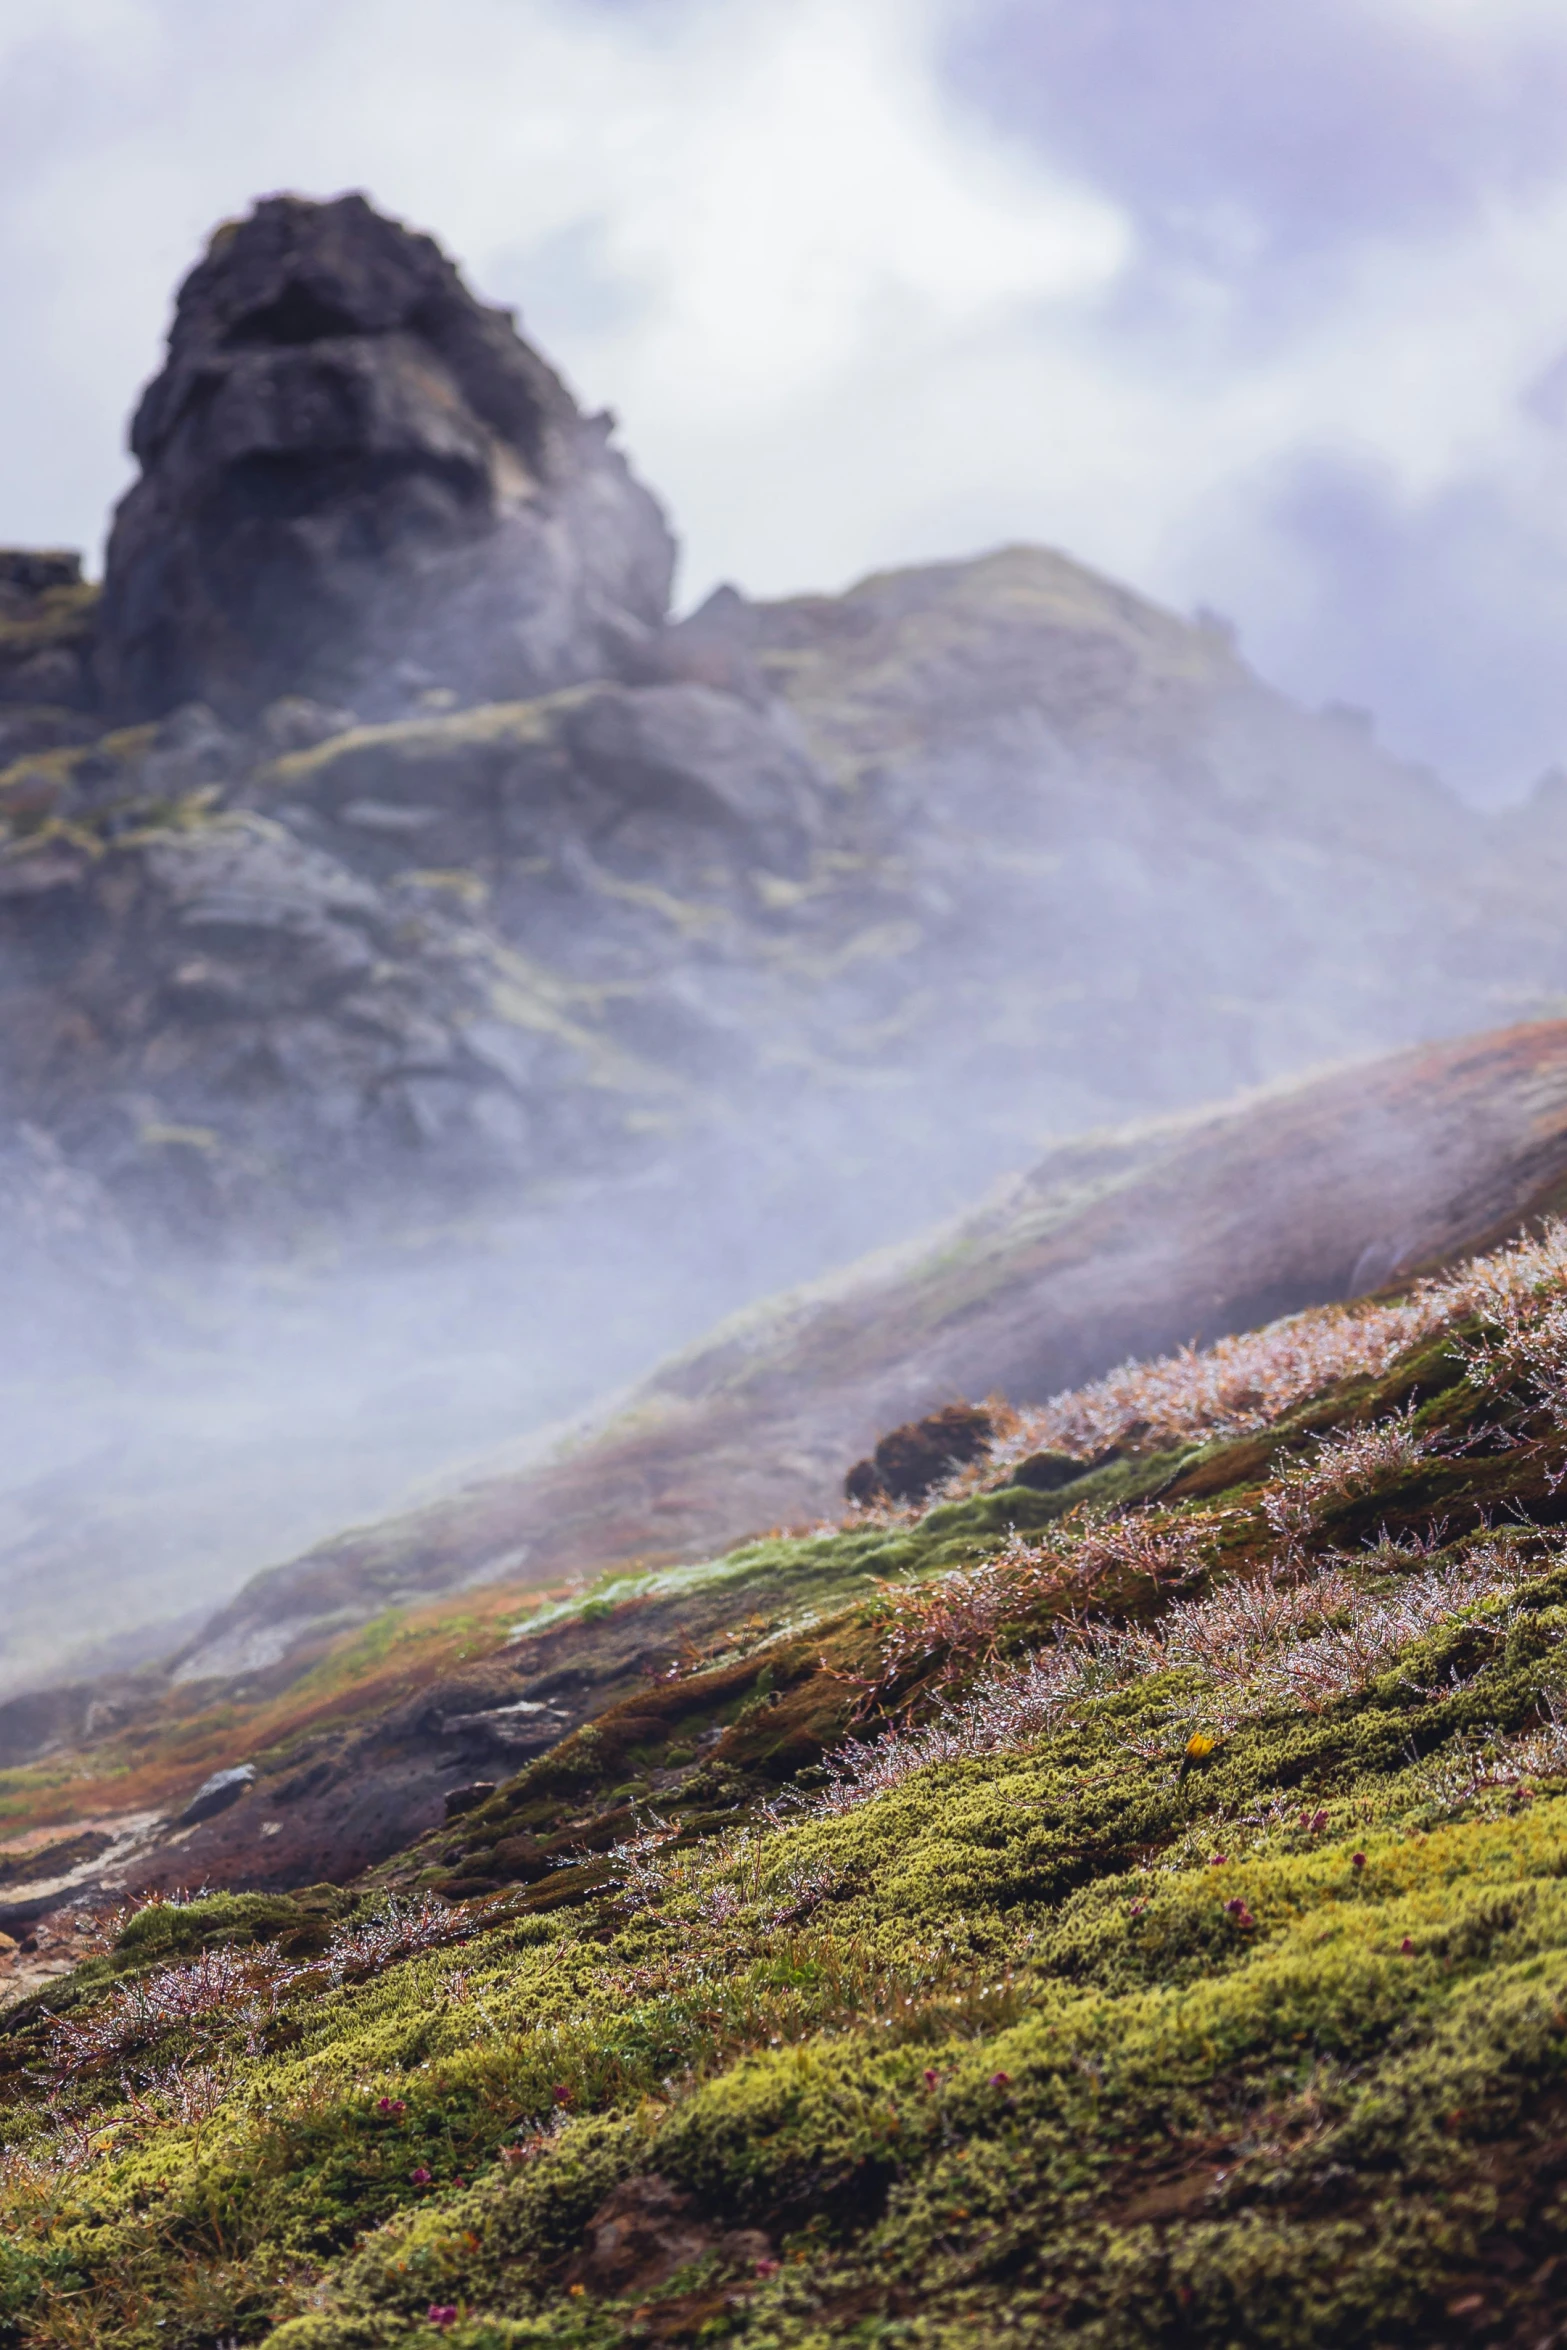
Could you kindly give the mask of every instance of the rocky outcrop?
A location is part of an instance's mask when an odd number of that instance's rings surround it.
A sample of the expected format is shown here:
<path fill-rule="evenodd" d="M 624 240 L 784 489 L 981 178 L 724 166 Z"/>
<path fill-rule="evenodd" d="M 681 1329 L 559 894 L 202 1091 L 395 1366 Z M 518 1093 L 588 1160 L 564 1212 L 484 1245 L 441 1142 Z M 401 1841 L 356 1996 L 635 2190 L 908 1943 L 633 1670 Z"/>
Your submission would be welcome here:
<path fill-rule="evenodd" d="M 364 206 L 276 200 L 221 233 L 182 296 L 168 363 L 137 425 L 145 468 L 118 521 L 104 598 L 57 552 L 0 555 L 0 1092 L 27 1184 L 80 1185 L 79 1250 L 26 1241 L 25 1385 L 46 1434 L 80 1409 L 43 1398 L 32 1326 L 94 1338 L 260 1256 L 309 1286 L 331 1252 L 507 1250 L 545 1273 L 578 1251 L 598 1302 L 537 1312 L 553 1357 L 515 1423 L 579 1407 L 721 1312 L 920 1229 L 1063 1136 L 1213 1099 L 1345 1056 L 1555 1012 L 1567 991 L 1562 824 L 1549 793 L 1518 821 L 1488 821 L 1341 720 L 1296 709 L 1247 671 L 1227 633 L 1176 617 L 1047 549 L 1015 547 L 764 605 L 726 587 L 678 625 L 664 625 L 669 544 L 655 507 L 540 358 L 471 298 L 437 250 Z M 181 1621 L 259 1565 L 395 1503 L 402 1479 L 283 1525 L 256 1514 L 242 1555 L 153 1495 L 132 1468 L 70 1472 L 51 1438 L 46 1472 L 16 1471 L 26 1531 L 0 1549 L 10 1680 L 26 1675 L 97 1578 Z M 410 1477 L 441 1471 L 469 1439 L 430 1415 Z M 261 1438 L 209 1490 L 278 1490 Z M 941 1387 L 880 1405 L 857 1445 L 951 1397 Z M 801 1481 L 754 1471 L 755 1523 L 794 1508 Z M 516 1337 L 463 1311 L 443 1362 Z M 43 1669 L 137 1662 L 119 1614 L 103 1649 Z M 118 1287 L 88 1261 L 104 1235 L 144 1271 Z M 387 1378 L 431 1377 L 424 1336 L 399 1339 Z M 318 1283 L 312 1308 L 330 1345 L 340 1307 Z M 848 1462 L 833 1454 L 805 1482 L 830 1496 Z M 292 1492 L 309 1484 L 294 1420 Z M 428 1328 L 429 1286 L 401 1323 Z"/>
<path fill-rule="evenodd" d="M 328 204 L 275 196 L 221 229 L 181 290 L 164 370 L 145 393 L 131 432 L 141 476 L 119 507 L 109 545 L 97 658 L 103 693 L 115 712 L 141 718 L 199 699 L 228 715 L 252 716 L 283 694 L 321 695 L 372 713 L 406 707 L 424 690 L 494 700 L 626 670 L 650 644 L 665 618 L 674 547 L 657 506 L 610 444 L 611 418 L 583 416 L 555 372 L 517 334 L 510 314 L 479 305 L 439 249 L 348 195 Z"/>
<path fill-rule="evenodd" d="M 195 704 L 152 726 L 14 762 L 0 786 L 0 1065 L 12 1095 L 144 1230 L 286 1244 L 304 1216 L 359 1223 L 437 1206 L 453 1211 L 548 1180 L 627 1169 L 702 1115 L 701 1086 L 752 1068 L 780 1019 L 777 989 L 737 1023 L 725 969 L 757 960 L 742 911 L 753 877 L 803 875 L 820 831 L 818 778 L 790 732 L 736 699 L 695 684 L 577 688 L 540 701 L 341 732 L 279 758 Z M 278 713 L 271 738 L 296 742 L 319 724 L 320 706 L 297 700 Z M 688 905 L 706 953 L 669 917 Z"/>
<path fill-rule="evenodd" d="M 80 556 L 69 551 L 0 549 L 0 773 L 21 755 L 91 740 L 101 729 L 94 715 L 97 695 L 93 658 L 99 590 L 82 580 Z"/>
<path fill-rule="evenodd" d="M 347 197 L 323 205 L 279 196 L 219 231 L 180 295 L 166 368 L 146 394 L 133 434 L 143 471 L 116 518 L 102 603 L 60 554 L 0 556 L 0 1071 L 11 1105 L 111 1193 L 118 1212 L 161 1233 L 288 1246 L 303 1225 L 426 1221 L 627 1173 L 691 1187 L 694 1248 L 721 1193 L 770 1199 L 748 1287 L 795 1278 L 808 1223 L 819 1268 L 942 1211 L 1057 1133 L 1186 1105 L 1342 1055 L 1556 1009 L 1567 982 L 1549 821 L 1491 825 L 1358 729 L 1298 710 L 1250 675 L 1225 631 L 1179 619 L 1050 551 L 1028 547 L 866 579 L 843 595 L 754 604 L 730 587 L 667 626 L 670 540 L 654 502 L 505 315 L 478 305 L 436 246 Z"/>

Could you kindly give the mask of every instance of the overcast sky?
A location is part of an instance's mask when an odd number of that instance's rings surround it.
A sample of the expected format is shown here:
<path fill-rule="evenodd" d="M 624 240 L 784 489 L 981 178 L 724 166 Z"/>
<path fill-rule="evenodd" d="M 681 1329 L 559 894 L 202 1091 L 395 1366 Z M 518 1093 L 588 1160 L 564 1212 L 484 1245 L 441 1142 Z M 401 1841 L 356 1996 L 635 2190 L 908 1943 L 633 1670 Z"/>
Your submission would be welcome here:
<path fill-rule="evenodd" d="M 0 542 L 101 545 L 106 510 L 127 480 L 124 421 L 158 354 L 173 289 L 216 220 L 281 187 L 328 195 L 351 187 L 440 238 L 487 297 L 508 301 L 588 403 L 616 409 L 628 453 L 667 501 L 684 544 L 683 600 L 727 576 L 755 593 L 842 585 L 869 568 L 1040 538 L 1182 609 L 1204 603 L 1233 617 L 1252 662 L 1299 697 L 1371 706 L 1384 739 L 1484 798 L 1513 796 L 1567 751 L 1567 11 L 1562 0 L 440 0 L 271 0 L 261 9 L 194 0 L 0 0 L 0 320 Z"/>

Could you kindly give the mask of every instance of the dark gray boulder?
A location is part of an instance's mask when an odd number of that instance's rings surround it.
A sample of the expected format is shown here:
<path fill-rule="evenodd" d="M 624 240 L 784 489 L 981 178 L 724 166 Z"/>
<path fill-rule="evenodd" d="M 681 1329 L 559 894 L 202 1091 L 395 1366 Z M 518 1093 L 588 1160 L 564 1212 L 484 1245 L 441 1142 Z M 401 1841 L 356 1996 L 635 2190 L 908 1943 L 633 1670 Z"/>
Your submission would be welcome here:
<path fill-rule="evenodd" d="M 82 580 L 80 556 L 65 550 L 0 548 L 0 769 L 17 753 L 11 743 L 29 749 L 72 739 L 79 730 L 74 717 L 95 704 L 92 647 L 98 590 Z"/>
<path fill-rule="evenodd" d="M 180 1826 L 195 1825 L 226 1810 L 249 1792 L 257 1777 L 255 1765 L 247 1764 L 214 1772 L 201 1786 L 179 1816 Z"/>
<path fill-rule="evenodd" d="M 478 303 L 438 247 L 348 195 L 327 204 L 276 196 L 218 231 L 179 295 L 166 366 L 144 394 L 130 437 L 142 474 L 119 507 L 109 545 L 98 644 L 98 679 L 114 712 L 145 717 L 195 699 L 245 719 L 282 694 L 311 696 L 385 714 L 443 686 L 465 699 L 527 696 L 594 676 L 645 674 L 666 615 L 675 548 L 658 505 L 610 443 L 612 418 L 584 416 L 553 369 L 517 335 L 511 314 Z"/>

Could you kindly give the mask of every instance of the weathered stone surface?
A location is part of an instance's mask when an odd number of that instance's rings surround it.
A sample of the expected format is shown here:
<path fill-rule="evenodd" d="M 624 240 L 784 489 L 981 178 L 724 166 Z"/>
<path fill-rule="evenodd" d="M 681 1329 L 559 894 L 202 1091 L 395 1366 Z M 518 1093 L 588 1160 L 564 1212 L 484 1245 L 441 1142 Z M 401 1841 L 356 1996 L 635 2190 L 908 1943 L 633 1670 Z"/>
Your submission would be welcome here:
<path fill-rule="evenodd" d="M 953 1469 L 981 1455 L 995 1427 L 989 1410 L 959 1402 L 892 1430 L 879 1440 L 872 1454 L 854 1465 L 844 1479 L 844 1494 L 850 1501 L 865 1504 L 888 1500 L 901 1502 L 916 1501 Z"/>
<path fill-rule="evenodd" d="M 580 770 L 620 802 L 611 826 L 615 851 L 647 865 L 660 857 L 659 829 L 675 819 L 692 826 L 725 830 L 747 841 L 756 861 L 785 872 L 803 873 L 823 831 L 817 775 L 798 735 L 780 705 L 758 714 L 732 694 L 693 682 L 630 691 L 606 688 L 567 715 L 564 736 Z"/>
<path fill-rule="evenodd" d="M 93 708 L 97 696 L 91 659 L 99 591 L 82 580 L 80 556 L 68 551 L 0 549 L 0 764 L 6 756 L 4 729 L 25 714 L 36 734 L 47 717 Z M 69 726 L 56 739 L 68 738 Z"/>
<path fill-rule="evenodd" d="M 1349 1050 L 1551 1005 L 1567 977 L 1557 912 L 1559 871 L 1540 820 L 1537 857 L 1368 741 L 1294 710 L 1245 671 L 1228 644 L 1039 549 L 869 580 L 845 596 L 752 607 L 729 591 L 670 637 L 734 654 L 732 673 L 572 685 L 538 696 L 361 723 L 342 703 L 275 694 L 251 725 L 189 703 L 154 724 L 26 751 L 0 772 L 0 1062 L 16 1106 L 108 1185 L 124 1211 L 188 1231 L 286 1229 L 296 1214 L 424 1213 L 524 1187 L 678 1161 L 723 1128 L 822 1228 L 824 1258 L 866 1245 L 891 1211 L 911 1224 L 1066 1126 L 1178 1105 Z"/>
<path fill-rule="evenodd" d="M 583 416 L 555 372 L 517 336 L 510 315 L 478 304 L 434 242 L 380 216 L 353 194 L 325 204 L 277 196 L 219 231 L 181 291 L 165 369 L 145 393 L 131 436 L 142 474 L 119 508 L 110 540 L 98 656 L 105 698 L 122 715 L 154 715 L 193 698 L 248 717 L 284 694 L 340 699 L 368 712 L 405 706 L 422 690 L 446 687 L 479 699 L 535 693 L 581 678 L 620 672 L 656 636 L 665 616 L 674 548 L 658 507 L 610 444 L 610 419 Z"/>
<path fill-rule="evenodd" d="M 375 1615 L 394 1591 L 455 1589 L 498 1555 L 524 1556 L 536 1587 L 633 1558 L 647 1564 L 712 1556 L 764 1526 L 807 1525 L 836 1510 L 846 1466 L 881 1434 L 960 1395 L 1001 1391 L 1018 1403 L 1040 1401 L 1127 1360 L 1254 1326 L 1278 1314 L 1354 1293 L 1366 1247 L 1384 1239 L 1387 1277 L 1405 1279 L 1567 1206 L 1567 1021 L 1409 1051 L 1205 1113 L 1083 1139 L 1055 1150 L 1026 1179 L 903 1255 L 886 1254 L 717 1329 L 584 1429 L 574 1449 L 465 1484 L 421 1511 L 352 1532 L 254 1580 L 190 1646 L 177 1670 L 192 1680 L 225 1672 L 264 1631 L 307 1658 L 326 1627 Z M 642 1618 L 628 1610 L 624 1637 L 635 1638 Z"/>
<path fill-rule="evenodd" d="M 204 1781 L 180 1814 L 180 1825 L 193 1826 L 227 1810 L 249 1792 L 256 1782 L 257 1774 L 254 1766 L 247 1764 L 216 1771 Z"/>
<path fill-rule="evenodd" d="M 495 1792 L 497 1783 L 493 1781 L 475 1781 L 446 1790 L 443 1800 L 445 1818 L 451 1820 L 478 1808 Z"/>

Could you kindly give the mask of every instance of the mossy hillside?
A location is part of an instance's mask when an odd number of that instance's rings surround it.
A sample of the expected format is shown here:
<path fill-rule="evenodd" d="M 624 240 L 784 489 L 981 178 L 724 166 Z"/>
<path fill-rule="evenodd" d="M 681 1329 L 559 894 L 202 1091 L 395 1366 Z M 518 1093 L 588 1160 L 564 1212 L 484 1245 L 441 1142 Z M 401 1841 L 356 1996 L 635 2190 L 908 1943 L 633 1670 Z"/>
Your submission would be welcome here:
<path fill-rule="evenodd" d="M 676 1801 L 662 1775 L 701 1762 L 705 1784 L 685 1796 L 695 1809 L 730 1811 L 812 1763 L 854 1720 L 896 1590 L 996 1556 L 1014 1535 L 1157 1497 L 1203 1509 L 1220 1571 L 1246 1572 L 1273 1540 L 1263 1519 L 1226 1503 L 1322 1430 L 1413 1405 L 1436 1439 L 1463 1448 L 1474 1403 L 1448 1337 L 1418 1347 L 1383 1378 L 1344 1381 L 1263 1433 L 1121 1459 L 1055 1495 L 1007 1485 L 920 1511 L 892 1512 L 808 1536 L 773 1536 L 693 1567 L 610 1570 L 581 1594 L 487 1589 L 416 1610 L 390 1611 L 335 1641 L 309 1668 L 249 1697 L 176 1689 L 91 1751 L 0 1774 L 0 1812 L 8 1832 L 176 1803 L 211 1771 L 245 1761 L 285 1770 L 459 1672 L 505 1653 L 531 1688 L 586 1675 L 594 1730 L 506 1787 L 493 1802 L 391 1872 L 476 1891 L 512 1880 L 517 1865 L 494 1851 L 519 1833 L 551 1840 L 587 1812 L 595 1818 L 590 1842 L 605 1846 L 622 1831 L 627 1800 Z M 1405 1485 L 1341 1512 L 1337 1536 L 1348 1543 L 1379 1524 L 1421 1524 L 1423 1511 L 1495 1511 L 1518 1493 L 1537 1517 L 1553 1515 L 1549 1461 L 1456 1450 Z M 1134 1579 L 1119 1596 L 1130 1609 L 1158 1603 L 1158 1591 Z M 910 1676 L 875 1702 L 918 1702 L 920 1683 Z M 1003 1639 L 1036 1637 L 1046 1619 L 1036 1613 Z M 947 1664 L 938 1646 L 925 1679 L 939 1680 Z"/>
<path fill-rule="evenodd" d="M 1449 1341 L 1309 1405 L 1273 1430 L 1177 1455 L 1116 1515 L 1074 1505 L 1031 1551 L 1104 1564 L 1106 1541 L 1185 1539 L 1197 1573 L 1094 1589 L 1104 1619 L 1159 1623 L 1281 1557 L 1267 1514 L 1296 1468 L 1328 1458 L 1309 1430 L 1415 1426 L 1423 1443 L 1370 1488 L 1323 1496 L 1310 1556 L 1345 1548 L 1370 1608 L 1489 1559 L 1492 1585 L 1443 1611 L 1339 1694 L 1301 1702 L 1146 1659 L 995 1751 L 891 1775 L 838 1808 L 806 1765 L 800 1808 L 757 1809 L 768 1754 L 737 1774 L 727 1814 L 620 1804 L 621 1849 L 531 1884 L 376 1924 L 376 1896 L 286 1896 L 276 1915 L 229 1897 L 140 1913 L 108 1952 L 6 2032 L 6 2307 L 18 2340 L 307 2343 L 903 2339 L 964 2342 L 985 2333 L 1099 2344 L 1533 2339 L 1543 2325 L 1567 2209 L 1567 1744 L 1552 1730 L 1567 1665 L 1567 1567 L 1552 1516 L 1562 1445 L 1530 1375 L 1455 1358 Z M 838 1699 L 867 1741 L 1037 1657 L 1058 1601 L 1014 1541 L 996 1569 L 1017 1588 L 982 1640 L 905 1638 L 953 1625 L 971 1565 L 859 1600 L 811 1628 L 817 1654 L 840 1642 Z M 600 1757 L 579 1783 L 569 1743 L 494 1799 L 540 1801 L 555 1770 L 557 1818 L 584 1827 L 637 1706 L 677 1733 L 698 1690 L 732 1713 L 724 1738 L 770 1737 L 787 1637 L 693 1666 L 600 1720 Z M 684 2200 L 683 2259 L 605 2256 L 603 2212 L 650 2193 Z M 212 1949 L 251 1973 L 202 2011 L 152 2033 L 127 1984 L 190 1983 Z M 815 1546 L 944 1545 L 1005 1489 L 899 1527 L 864 1526 Z"/>
<path fill-rule="evenodd" d="M 1462 1328 L 1413 1349 L 1383 1377 L 1350 1379 L 1299 1407 L 1266 1432 L 1117 1460 L 1050 1495 L 1012 1484 L 817 1537 L 752 1544 L 707 1568 L 644 1578 L 608 1577 L 571 1610 L 580 1620 L 622 1615 L 697 1591 L 728 1593 L 732 1610 L 717 1638 L 693 1643 L 694 1622 L 670 1624 L 686 1636 L 669 1669 L 608 1704 L 589 1725 L 499 1789 L 492 1799 L 387 1868 L 389 1884 L 428 1883 L 453 1896 L 473 1896 L 519 1878 L 540 1878 L 568 1852 L 603 1851 L 624 1834 L 639 1803 L 706 1831 L 806 1772 L 859 1721 L 930 1704 L 965 1659 L 952 1653 L 937 1619 L 893 1674 L 883 1664 L 889 1621 L 924 1587 L 1003 1555 L 1018 1537 L 1083 1526 L 1157 1504 L 1194 1544 L 1180 1587 L 1189 1593 L 1260 1571 L 1278 1541 L 1256 1499 L 1262 1483 L 1333 1429 L 1354 1429 L 1401 1412 L 1433 1453 L 1401 1481 L 1338 1500 L 1324 1511 L 1324 1534 L 1348 1546 L 1384 1531 L 1395 1540 L 1430 1527 L 1475 1527 L 1515 1503 L 1544 1525 L 1567 1513 L 1552 1487 L 1554 1455 L 1513 1450 L 1509 1425 L 1528 1423 L 1529 1399 L 1484 1398 L 1490 1454 L 1478 1453 L 1474 1417 L 1482 1399 L 1464 1375 Z M 1158 1613 L 1169 1584 L 1135 1556 L 1099 1562 L 1090 1596 L 1067 1574 L 1022 1598 L 995 1628 L 988 1656 L 1022 1653 L 1085 1603 L 1135 1621 Z M 641 1654 L 657 1658 L 656 1634 Z"/>
<path fill-rule="evenodd" d="M 504 1654 L 524 1677 L 576 1676 L 592 1682 L 594 1710 L 613 1708 L 671 1666 L 749 1655 L 802 1619 L 798 1652 L 813 1666 L 821 1654 L 817 1626 L 863 1600 L 875 1615 L 879 1585 L 893 1578 L 925 1578 L 994 1553 L 1015 1527 L 1038 1529 L 1061 1517 L 1076 1498 L 1016 1491 L 814 1534 L 768 1536 L 718 1559 L 682 1566 L 610 1567 L 584 1590 L 496 1585 L 416 1608 L 387 1610 L 276 1677 L 250 1676 L 251 1695 L 193 1684 L 149 1692 L 145 1710 L 87 1750 L 0 1772 L 0 1835 L 173 1803 L 212 1771 L 246 1761 L 283 1769 L 319 1741 L 372 1725 L 444 1679 Z M 1121 1463 L 1093 1481 L 1093 1492 L 1121 1496 L 1158 1482 L 1167 1462 Z M 755 1658 L 737 1707 L 771 1660 Z M 396 1560 L 387 1558 L 384 1578 L 395 1580 Z"/>
<path fill-rule="evenodd" d="M 1371 1700 L 1301 1744 L 1299 1725 L 1269 1719 L 1238 1733 L 1205 1769 L 1176 1774 L 1127 1750 L 1171 1692 L 1108 1699 L 1035 1751 L 933 1773 L 854 1813 L 778 1827 L 697 1858 L 644 1910 L 633 1890 L 544 1918 L 468 1912 L 461 1947 L 406 1959 L 358 1985 L 305 1969 L 276 2003 L 60 2080 L 46 2111 L 9 2112 L 9 2287 L 20 2339 L 257 2338 L 292 2311 L 286 2342 L 433 2339 L 428 2310 L 455 2309 L 458 2340 L 688 2338 L 710 2323 L 742 2339 L 806 2340 L 921 2317 L 916 2338 L 967 2340 L 1004 2318 L 1026 2337 L 1064 2321 L 1084 2341 L 1395 2339 L 1404 2323 L 1436 2328 L 1476 2275 L 1494 2298 L 1496 2234 L 1535 2257 L 1556 2226 L 1552 2091 L 1567 2042 L 1566 1796 L 1500 1792 L 1445 1820 L 1424 1766 L 1401 1750 L 1407 1712 Z M 743 2277 L 681 2273 L 627 2296 L 571 2289 L 586 2227 L 619 2181 L 667 2178 L 716 2229 L 745 2221 L 772 2247 Z M 186 1949 L 235 1933 L 231 1903 L 174 1912 Z M 1506 1677 L 1470 1698 L 1469 1729 L 1526 1698 Z M 95 2151 L 70 2171 L 39 2159 L 76 2131 Z M 157 1911 L 117 1955 L 145 1966 L 160 1938 Z M 178 2083 L 212 2109 L 183 2123 L 168 2109 Z M 18 2038 L 46 2062 L 50 2025 L 35 2019 Z M 1554 1574 L 1533 1595 L 1562 1615 Z"/>

